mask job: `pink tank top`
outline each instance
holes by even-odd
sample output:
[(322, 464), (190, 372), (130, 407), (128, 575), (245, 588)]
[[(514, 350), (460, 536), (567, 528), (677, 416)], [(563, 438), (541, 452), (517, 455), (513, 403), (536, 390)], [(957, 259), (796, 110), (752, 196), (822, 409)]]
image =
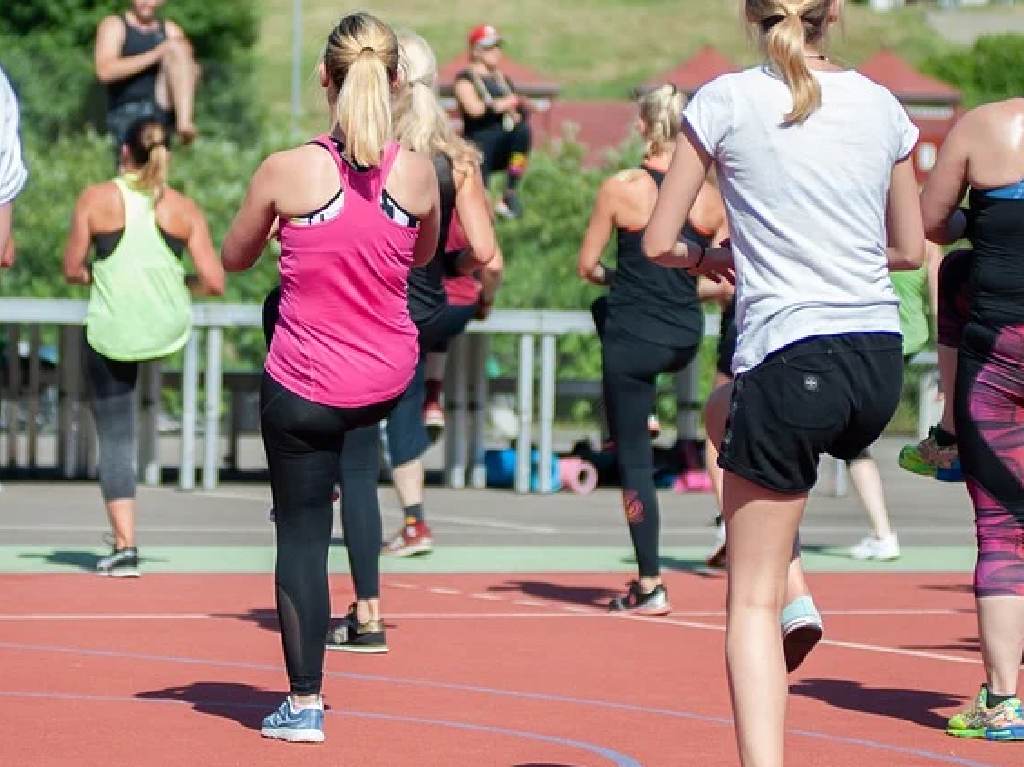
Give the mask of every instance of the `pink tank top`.
[(344, 192), (343, 208), (338, 216), (327, 221), (297, 226), (281, 218), (280, 237), (282, 251), (279, 264), (282, 290), (280, 312), (266, 364), (266, 373), (288, 390), (315, 403), (342, 408), (355, 408), (384, 402), (401, 394), (411, 382), (418, 356), (418, 334), (408, 312), (407, 282), (419, 229), (393, 222), (380, 207), (383, 188), (400, 149), (396, 142), (387, 144), (379, 167), (359, 171), (342, 158), (329, 135), (317, 139), (335, 158)]

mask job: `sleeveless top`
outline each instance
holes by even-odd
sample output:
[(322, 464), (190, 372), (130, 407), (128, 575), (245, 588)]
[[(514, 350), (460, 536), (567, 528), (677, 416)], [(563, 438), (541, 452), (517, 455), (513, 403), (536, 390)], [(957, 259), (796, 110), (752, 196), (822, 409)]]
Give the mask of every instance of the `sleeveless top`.
[(467, 68), (459, 72), (454, 81), (465, 80), (472, 84), (478, 95), (485, 103), (487, 107), (483, 115), (477, 116), (471, 116), (462, 111), (460, 105), (460, 112), (463, 122), (465, 135), (469, 138), (482, 131), (499, 128), (503, 129), (503, 115), (492, 110), (489, 103), (493, 100), (514, 94), (514, 87), (510, 79), (500, 72), (490, 75), (481, 76), (472, 70)]
[[(156, 83), (160, 67), (158, 63), (129, 78), (112, 82), (108, 86), (108, 109), (112, 110), (129, 103), (155, 103)], [(144, 54), (155, 48), (167, 38), (164, 20), (159, 20), (157, 28), (151, 31), (143, 31), (130, 24), (125, 16), (121, 16), (125, 29), (125, 38), (121, 51), (123, 58)]]
[(409, 310), (414, 323), (418, 326), (426, 325), (435, 320), (442, 314), (447, 304), (447, 299), (443, 281), (445, 257), (448, 234), (453, 218), (456, 193), (452, 161), (446, 155), (437, 154), (432, 159), (438, 181), (440, 196), (440, 234), (438, 244), (434, 257), (425, 266), (412, 268), (409, 277)]
[[(643, 252), (642, 243), (644, 229), (632, 230), (618, 228), (617, 233), (617, 264), (615, 276), (608, 294), (609, 321), (616, 327), (637, 338), (673, 348), (681, 348), (698, 344), (702, 335), (702, 315), (697, 297), (696, 280), (683, 270), (665, 268), (650, 261)], [(660, 188), (665, 173), (643, 167)]]
[(86, 321), (87, 340), (90, 346), (105, 357), (118, 361), (140, 361), (164, 357), (181, 349), (188, 339), (191, 328), (190, 296), (186, 286), (184, 268), (157, 225), (154, 197), (150, 194), (133, 189), (129, 175), (115, 180), (124, 202), (125, 227), (113, 252), (93, 263), (91, 292)]
[(418, 356), (418, 333), (408, 311), (407, 284), (419, 229), (392, 221), (379, 205), (385, 184), (400, 149), (394, 141), (385, 146), (380, 166), (359, 170), (342, 157), (329, 135), (316, 140), (330, 152), (338, 168), (345, 203), (337, 217), (318, 223), (295, 225), (287, 219), (280, 220), (281, 255), (279, 265), (281, 280), (280, 312), (266, 363), (266, 373), (290, 392), (313, 402), (337, 408), (356, 408), (385, 402), (401, 394), (411, 381)]
[(1015, 184), (991, 190), (971, 189), (969, 196), (969, 213), (970, 227), (968, 233), (975, 254), (970, 281), (971, 303), (971, 320), (990, 327), (1024, 324), (1024, 180)]

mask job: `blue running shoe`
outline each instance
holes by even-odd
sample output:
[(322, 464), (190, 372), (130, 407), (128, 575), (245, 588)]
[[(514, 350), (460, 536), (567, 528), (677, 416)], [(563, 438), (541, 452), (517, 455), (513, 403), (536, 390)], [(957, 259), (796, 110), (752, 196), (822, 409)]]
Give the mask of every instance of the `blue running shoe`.
[(322, 707), (297, 710), (292, 708), (290, 698), (286, 698), (275, 712), (263, 719), (261, 733), (263, 737), (283, 740), (291, 742), (323, 742), (325, 738), (323, 728), (324, 712)]
[(1024, 741), (1024, 706), (1019, 698), (1012, 698), (990, 709), (990, 714), (986, 721), (985, 738), (991, 741)]

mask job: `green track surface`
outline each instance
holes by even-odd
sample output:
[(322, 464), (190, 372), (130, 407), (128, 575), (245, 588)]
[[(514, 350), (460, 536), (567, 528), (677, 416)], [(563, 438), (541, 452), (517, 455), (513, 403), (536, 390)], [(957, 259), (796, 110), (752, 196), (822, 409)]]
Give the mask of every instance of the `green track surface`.
[[(636, 566), (628, 550), (616, 547), (521, 547), (452, 546), (439, 549), (430, 556), (406, 559), (382, 558), (382, 570), (387, 573), (460, 573), (629, 572)], [(141, 549), (142, 566), (147, 573), (263, 573), (273, 571), (274, 551), (270, 546), (155, 546)], [(906, 547), (900, 560), (888, 563), (858, 562), (845, 556), (841, 549), (817, 548), (803, 553), (805, 567), (812, 572), (966, 572), (973, 569), (976, 552), (972, 547), (948, 546)], [(63, 573), (92, 570), (97, 558), (108, 551), (99, 548), (36, 546), (1, 546), (0, 551), (0, 573)], [(662, 564), (666, 570), (694, 570), (703, 568), (704, 548), (672, 548), (663, 551)], [(337, 573), (348, 572), (344, 547), (332, 547), (330, 570)]]

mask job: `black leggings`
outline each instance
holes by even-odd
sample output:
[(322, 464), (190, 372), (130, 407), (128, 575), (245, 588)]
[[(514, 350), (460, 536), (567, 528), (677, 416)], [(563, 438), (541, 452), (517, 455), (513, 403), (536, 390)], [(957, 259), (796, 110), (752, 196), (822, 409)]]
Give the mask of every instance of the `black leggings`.
[(138, 379), (139, 363), (114, 361), (104, 356), (86, 343), (86, 366), (92, 394), (92, 406), (99, 448), (98, 471), (101, 493), (105, 502), (134, 499), (136, 495), (137, 449), (135, 414), (135, 392)]
[(486, 184), (492, 173), (507, 170), (509, 186), (514, 188), (524, 173), (532, 142), (532, 132), (525, 117), (515, 127), (512, 131), (506, 131), (501, 124), (487, 128), (466, 137), (478, 147), (482, 155), (481, 172)]
[[(330, 611), (327, 565), (332, 526), (332, 492), (338, 477), (338, 467), (347, 437), (357, 430), (375, 426), (393, 407), (394, 401), (356, 408), (334, 408), (307, 400), (291, 392), (265, 373), (261, 389), (261, 426), (270, 474), (275, 516), (277, 555), (275, 573), (277, 608), (285, 657), (292, 693), (298, 695), (318, 694), (321, 687), (325, 636), (328, 628)], [(371, 504), (376, 505), (375, 487)]]
[(642, 340), (617, 329), (613, 320), (608, 320), (602, 340), (603, 378), (604, 397), (612, 438), (615, 442), (622, 486), (624, 511), (635, 551), (641, 577), (656, 577), (660, 574), (659, 557), (659, 541), (660, 519), (655, 483), (651, 438), (647, 426), (647, 419), (654, 405), (656, 393), (656, 378), (659, 373), (676, 372), (687, 366), (696, 355), (697, 347), (668, 347)]

